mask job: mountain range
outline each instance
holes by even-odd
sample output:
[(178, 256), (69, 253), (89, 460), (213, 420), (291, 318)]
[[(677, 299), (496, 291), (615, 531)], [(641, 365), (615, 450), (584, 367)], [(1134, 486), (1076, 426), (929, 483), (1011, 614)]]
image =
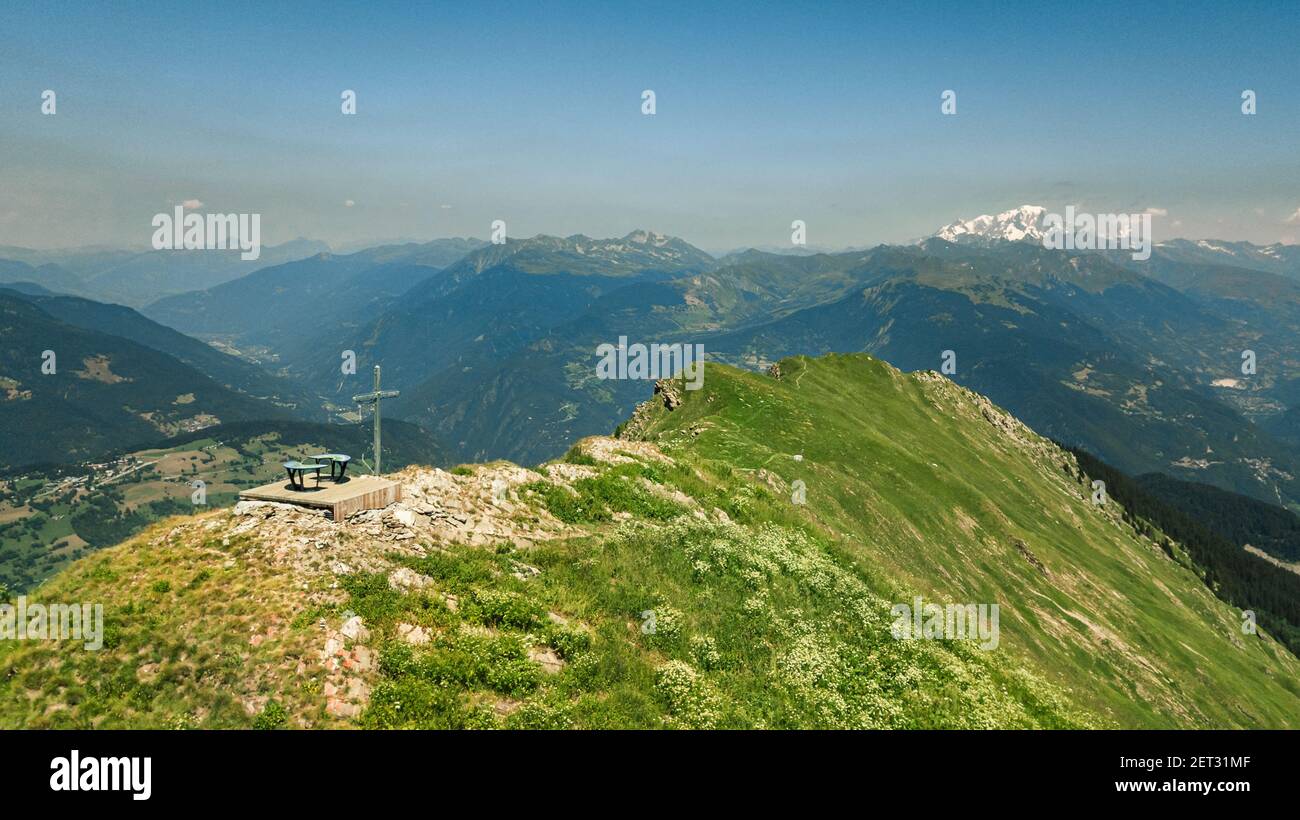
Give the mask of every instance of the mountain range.
[[(832, 253), (780, 254), (752, 250), (717, 259), (679, 239), (641, 230), (617, 239), (541, 236), (495, 244), (463, 239), (380, 246), (340, 256), (322, 253), (265, 268), (205, 290), (165, 297), (143, 308), (149, 319), (210, 343), (273, 376), (269, 382), (234, 372), (233, 356), (209, 357), (199, 370), (242, 393), (291, 408), (299, 418), (350, 417), (350, 395), (369, 389), (371, 364), (383, 365), (385, 386), (402, 391), (391, 411), (431, 431), (452, 456), (464, 460), (506, 458), (532, 464), (563, 452), (575, 438), (609, 431), (649, 394), (648, 382), (596, 378), (596, 347), (619, 342), (703, 344), (709, 358), (759, 370), (787, 355), (866, 351), (907, 370), (940, 368), (951, 351), (954, 380), (988, 395), (1046, 435), (1096, 454), (1129, 474), (1157, 473), (1219, 487), (1294, 510), (1300, 502), (1300, 382), (1294, 350), (1300, 327), (1300, 284), (1290, 247), (1182, 240), (1162, 241), (1144, 263), (1124, 253), (1047, 250), (1039, 240), (1046, 207), (1029, 205), (952, 224), (916, 244)], [(162, 340), (183, 360), (199, 365), (198, 350)], [(1255, 357), (1255, 372), (1242, 373), (1244, 351)], [(354, 355), (355, 373), (340, 366)]]
[(243, 260), (239, 250), (143, 250), (90, 247), (61, 250), (36, 250), (11, 246), (0, 247), (0, 283), (31, 282), (62, 294), (82, 296), (99, 301), (118, 303), (138, 308), (168, 294), (206, 289), (243, 276), (259, 269), (329, 250), (325, 243), (313, 240), (298, 239), (279, 245), (264, 245), (257, 260)]
[[(1298, 463), (1285, 412), (1300, 402), (1293, 366), (1300, 289), (1285, 275), (1243, 267), (1206, 267), (1157, 252), (1145, 265), (1103, 253), (1048, 251), (1032, 241), (972, 240), (968, 229), (959, 243), (933, 238), (914, 246), (885, 246), (865, 251), (797, 256), (752, 251), (717, 260), (679, 241), (637, 233), (619, 240), (543, 237), (484, 247), (406, 287), (386, 308), (353, 310), (363, 320), (340, 322), (337, 342), (277, 346), (277, 365), (345, 401), (367, 378), (340, 373), (341, 351), (353, 350), (362, 364), (383, 363), (386, 383), (404, 391), (394, 406), (402, 416), (428, 427), (464, 459), (505, 457), (528, 463), (556, 455), (575, 437), (607, 431), (647, 394), (645, 383), (595, 379), (596, 346), (616, 340), (702, 343), (712, 358), (758, 369), (787, 354), (861, 350), (880, 355), (906, 369), (937, 368), (944, 349), (957, 354), (955, 379), (993, 397), (1050, 436), (1089, 449), (1132, 473), (1156, 471), (1214, 484), (1279, 504), (1295, 504)], [(262, 272), (268, 278), (296, 273), (310, 281), (328, 281), (329, 261), (312, 259)], [(251, 311), (240, 339), (275, 340), (275, 326)], [(373, 282), (377, 291), (393, 269), (359, 262), (353, 281)], [(1025, 226), (1044, 209), (1025, 206), (992, 221)], [(1259, 358), (1258, 372), (1243, 378), (1241, 353), (1248, 348)], [(356, 299), (319, 296), (345, 310)], [(188, 327), (158, 305), (153, 315)]]

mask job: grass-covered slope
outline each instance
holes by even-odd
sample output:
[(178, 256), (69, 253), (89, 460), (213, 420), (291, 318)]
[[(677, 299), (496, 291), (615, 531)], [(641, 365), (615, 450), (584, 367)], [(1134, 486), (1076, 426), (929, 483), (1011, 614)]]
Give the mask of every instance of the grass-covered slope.
[[(780, 379), (710, 365), (702, 391), (684, 392), (671, 412), (660, 400), (643, 406), (616, 439), (586, 438), (562, 461), (528, 470), (504, 463), (402, 472), (403, 502), (338, 524), (311, 513), (259, 505), (159, 524), (133, 540), (80, 561), (29, 595), (32, 600), (104, 602), (108, 622), (103, 650), (87, 652), (76, 643), (0, 642), (0, 726), (680, 727), (1093, 727), (1288, 726), (1300, 715), (1297, 660), (1265, 635), (1242, 635), (1239, 616), (1210, 593), (1193, 570), (1133, 532), (1113, 506), (1094, 507), (1073, 459), (977, 396), (933, 375), (905, 375), (867, 356), (785, 360)], [(936, 603), (999, 604), (1001, 641), (989, 652), (970, 641), (895, 640), (891, 607), (916, 595)], [(807, 504), (791, 503), (794, 481), (806, 482)]]
[(1072, 458), (984, 399), (932, 373), (904, 374), (875, 359), (857, 355), (785, 360), (780, 379), (724, 368), (709, 368), (704, 391), (683, 394), (684, 404), (672, 413), (660, 409), (648, 429), (658, 439), (678, 437), (692, 458), (767, 474), (782, 488), (798, 479), (806, 482), (806, 513), (863, 575), (888, 579), (900, 603), (916, 593), (938, 602), (984, 602), (1000, 604), (1002, 640), (997, 652), (1027, 660), (1051, 681), (1071, 688), (1078, 702), (1123, 726), (1295, 725), (1300, 718), (1300, 663), (1272, 639), (1242, 634), (1240, 614), (1214, 597), (1185, 559), (1179, 562), (1123, 522), (1117, 504), (1095, 506)]

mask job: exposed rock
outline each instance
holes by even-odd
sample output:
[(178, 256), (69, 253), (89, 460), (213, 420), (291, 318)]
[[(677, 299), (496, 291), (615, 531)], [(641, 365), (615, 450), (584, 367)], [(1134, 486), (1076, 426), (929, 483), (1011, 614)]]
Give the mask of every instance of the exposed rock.
[(136, 673), (137, 680), (145, 684), (153, 683), (157, 679), (159, 671), (159, 663), (146, 663), (137, 668)]
[(253, 500), (240, 500), (231, 511), (233, 516), (256, 516), (262, 518), (269, 518), (281, 512), (288, 513), (304, 513), (309, 515), (318, 514), (323, 516), (324, 511), (307, 508), (285, 503)]
[(542, 666), (544, 672), (548, 674), (557, 674), (564, 668), (564, 662), (551, 648), (537, 647), (529, 648), (528, 657)]
[(760, 468), (755, 472), (755, 477), (780, 496), (786, 493), (788, 486), (784, 479), (778, 475), (764, 468)]
[(599, 470), (592, 466), (560, 462), (551, 464), (545, 466), (547, 477), (559, 482), (569, 484), (581, 479), (598, 475)]
[(664, 407), (670, 411), (675, 409), (681, 405), (682, 401), (680, 393), (676, 385), (672, 380), (664, 379), (660, 379), (655, 382), (654, 390), (654, 394), (660, 396)]
[(386, 523), (392, 526), (414, 527), (416, 519), (416, 513), (412, 510), (402, 506), (395, 505), (389, 510), (391, 517), (385, 516)]
[(361, 712), (363, 708), (358, 705), (349, 703), (338, 698), (332, 698), (327, 701), (326, 710), (327, 714), (335, 717), (344, 718), (356, 718)]
[(540, 575), (541, 571), (539, 568), (519, 562), (512, 562), (512, 575), (519, 580), (525, 580)]
[(240, 500), (234, 507), (232, 513), (235, 516), (243, 516), (256, 513), (260, 514), (261, 509), (265, 506), (265, 502), (245, 500)]
[(671, 412), (681, 405), (682, 399), (677, 387), (671, 380), (661, 379), (656, 381), (652, 398), (636, 406), (630, 419), (618, 429), (616, 434), (619, 439), (634, 441), (644, 440), (650, 425), (661, 406)]
[(782, 379), (782, 373), (779, 362), (778, 362), (771, 365), (768, 369), (767, 374), (771, 377), (778, 380)]
[(369, 631), (363, 624), (362, 617), (355, 615), (350, 618), (340, 627), (339, 632), (342, 636), (350, 640), (361, 642), (365, 642), (369, 640), (370, 635)]
[(421, 645), (430, 642), (430, 636), (428, 630), (420, 626), (406, 623), (401, 623), (397, 625), (397, 633), (399, 638), (409, 644), (414, 645)]
[(1037, 556), (1033, 554), (1023, 540), (1015, 539), (1015, 545), (1019, 554), (1042, 574), (1050, 577), (1051, 573), (1045, 566)]
[(640, 460), (670, 463), (670, 459), (661, 452), (658, 447), (651, 443), (639, 441), (630, 441), (601, 436), (595, 436), (583, 440), (580, 444), (583, 452), (598, 461), (610, 464), (625, 464)]
[(362, 644), (354, 647), (348, 657), (344, 659), (342, 666), (349, 671), (360, 672), (370, 671), (373, 667), (373, 656), (370, 649)]
[(401, 544), (413, 552), (420, 552), (415, 540), (487, 546), (504, 541), (526, 544), (548, 537), (547, 533), (564, 531), (568, 528), (544, 510), (510, 500), (508, 489), (543, 480), (542, 474), (506, 462), (478, 465), (473, 475), (463, 476), (436, 469), (410, 467), (395, 476), (403, 483), (404, 503), (397, 506), (407, 511), (409, 518), (398, 508), (387, 514), (383, 529), (363, 517), (349, 519), (349, 524), (357, 523), (364, 534)]
[(369, 700), (370, 686), (363, 680), (359, 678), (352, 678), (348, 680), (347, 691), (347, 695), (351, 700), (364, 702)]
[(332, 658), (343, 649), (344, 643), (342, 638), (336, 636), (332, 636), (327, 639), (322, 652), (322, 658), (327, 659)]
[(433, 579), (418, 573), (407, 567), (400, 567), (389, 574), (388, 579), (389, 586), (395, 590), (404, 591), (424, 589), (434, 583)]

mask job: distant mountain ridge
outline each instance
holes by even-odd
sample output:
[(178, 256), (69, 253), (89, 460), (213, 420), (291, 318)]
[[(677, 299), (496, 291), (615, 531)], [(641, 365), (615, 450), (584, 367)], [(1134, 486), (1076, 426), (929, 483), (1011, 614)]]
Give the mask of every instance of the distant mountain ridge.
[(291, 412), (264, 400), (235, 392), (177, 358), (128, 339), (62, 322), (24, 296), (0, 291), (0, 468), (39, 462), (76, 462), (165, 436), (219, 423), (255, 419), (289, 418)]
[[(1096, 253), (1051, 251), (1034, 242), (953, 243), (935, 237), (916, 246), (883, 246), (864, 252), (794, 256), (747, 252), (707, 271), (671, 278), (601, 279), (590, 296), (559, 296), (572, 278), (559, 277), (551, 293), (519, 300), (509, 324), (498, 323), (507, 313), (469, 309), (468, 291), (453, 288), (403, 325), (392, 314), (376, 322), (392, 339), (374, 360), (404, 362), (398, 412), (432, 429), (465, 459), (512, 458), (527, 463), (555, 455), (573, 437), (607, 431), (651, 389), (641, 381), (600, 381), (594, 377), (595, 347), (625, 335), (634, 341), (703, 343), (709, 358), (758, 369), (786, 355), (868, 350), (905, 369), (935, 369), (945, 348), (957, 351), (957, 380), (991, 396), (1051, 436), (1098, 453), (1129, 473), (1160, 471), (1188, 480), (1209, 482), (1280, 505), (1300, 500), (1300, 454), (1253, 422), (1236, 394), (1211, 384), (1236, 371), (1251, 326), (1221, 304), (1178, 281), (1144, 275), (1142, 268)], [(497, 306), (528, 277), (504, 264), (479, 280)], [(1272, 361), (1291, 332), (1279, 326), (1276, 334), (1251, 341)], [(403, 352), (402, 338), (421, 338), (419, 357)]]
[[(399, 414), (434, 431), (462, 458), (536, 460), (552, 456), (576, 435), (605, 432), (646, 396), (646, 383), (594, 379), (594, 349), (626, 335), (633, 341), (703, 343), (710, 358), (758, 369), (785, 355), (869, 351), (907, 369), (935, 368), (944, 349), (958, 354), (957, 380), (986, 393), (1053, 437), (1089, 449), (1131, 474), (1156, 471), (1233, 490), (1279, 505), (1300, 504), (1300, 448), (1284, 413), (1300, 405), (1300, 381), (1283, 366), (1300, 336), (1300, 284), (1284, 272), (1290, 252), (1238, 243), (1166, 242), (1144, 263), (1114, 252), (1050, 251), (1040, 243), (1045, 207), (1027, 206), (956, 222), (917, 244), (836, 253), (774, 254), (751, 250), (718, 260), (680, 239), (645, 230), (614, 238), (536, 236), (491, 244), (469, 239), (386, 246), (340, 256), (324, 254), (266, 269), (203, 292), (168, 297), (146, 309), (150, 318), (213, 342), (299, 380), (341, 411), (365, 388), (372, 364), (383, 364), (385, 384), (403, 393), (392, 405)], [(1262, 367), (1249, 379), (1240, 378), (1242, 350), (1256, 352)], [(340, 355), (356, 354), (356, 373), (340, 369)]]
[[(1259, 245), (1246, 241), (1173, 238), (1154, 242), (1155, 253), (1173, 262), (1228, 266), (1279, 274), (1300, 279), (1300, 245), (1278, 243)], [(929, 237), (956, 243), (1042, 242), (1046, 234), (1045, 220), (1050, 211), (1044, 206), (1026, 204), (993, 215), (985, 214), (969, 219), (959, 219), (942, 227)]]
[[(468, 256), (405, 293), (396, 308), (359, 330), (354, 340), (372, 361), (392, 362), (398, 385), (414, 385), (441, 367), (468, 359), (495, 358), (539, 337), (565, 321), (577, 317), (605, 295), (636, 283), (664, 281), (713, 269), (717, 264), (713, 257), (679, 239), (647, 231), (635, 231), (622, 238), (596, 239), (580, 235), (565, 238), (541, 236), (490, 246)], [(407, 339), (419, 340), (420, 356), (411, 356)]]
[[(219, 350), (194, 338), (152, 321), (128, 307), (69, 296), (18, 292), (25, 298), (54, 318), (73, 326), (126, 339), (171, 356), (205, 374), (228, 388), (294, 412), (300, 419), (324, 419), (319, 396), (301, 388), (297, 383), (274, 375), (260, 367)], [(13, 292), (8, 285), (0, 285), (0, 293)]]
[(1177, 262), (1223, 265), (1278, 274), (1300, 280), (1300, 245), (1289, 245), (1278, 243), (1263, 246), (1244, 241), (1173, 239), (1156, 243), (1156, 252), (1167, 259)]
[(278, 245), (263, 245), (258, 260), (242, 260), (238, 250), (154, 250), (83, 248), (64, 250), (34, 250), (9, 246), (0, 247), (0, 260), (10, 260), (27, 266), (31, 272), (25, 276), (6, 271), (4, 263), (0, 261), (0, 282), (23, 280), (35, 282), (57, 292), (140, 308), (162, 296), (211, 287), (263, 268), (330, 250), (325, 243), (313, 240), (299, 239)]
[(320, 347), (322, 338), (329, 338), (335, 370), (344, 347), (332, 343), (348, 334), (346, 329), (359, 326), (390, 307), (411, 287), (486, 243), (478, 240), (454, 238), (421, 243), (370, 248), (347, 255), (320, 254), (257, 271), (250, 275), (206, 290), (167, 297), (145, 307), (143, 313), (156, 321), (197, 337), (218, 341), (275, 367), (285, 365), (292, 371), (300, 356), (309, 356)]

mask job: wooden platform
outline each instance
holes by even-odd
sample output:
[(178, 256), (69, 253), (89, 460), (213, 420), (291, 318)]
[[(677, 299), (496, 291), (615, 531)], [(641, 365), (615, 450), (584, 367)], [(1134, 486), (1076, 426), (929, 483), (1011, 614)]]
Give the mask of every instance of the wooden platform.
[(343, 522), (349, 515), (364, 510), (381, 509), (402, 499), (401, 485), (397, 482), (373, 476), (363, 475), (349, 478), (339, 485), (327, 480), (321, 480), (319, 489), (315, 488), (314, 478), (307, 478), (305, 491), (292, 488), (286, 477), (278, 482), (239, 492), (240, 500), (269, 501), (330, 510), (334, 521)]

